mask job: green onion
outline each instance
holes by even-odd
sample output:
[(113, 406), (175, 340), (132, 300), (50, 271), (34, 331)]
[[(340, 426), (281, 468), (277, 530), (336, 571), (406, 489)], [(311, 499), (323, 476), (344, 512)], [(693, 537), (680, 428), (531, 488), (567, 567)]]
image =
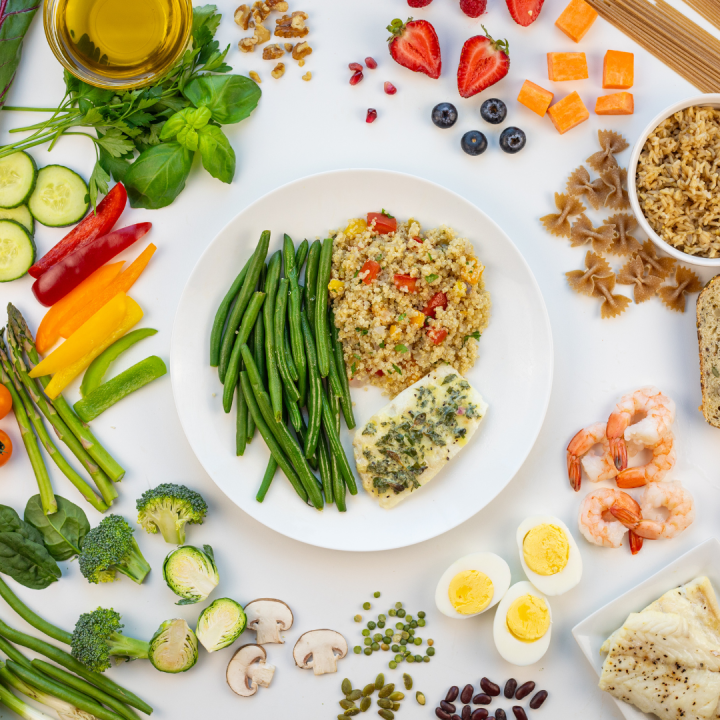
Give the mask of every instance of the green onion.
[(428, 251), (428, 257), (430, 261), (433, 261), (433, 259), (430, 253)]
[(389, 218), (394, 218), (394, 216), (392, 215), (387, 211), (383, 208), (380, 213)]
[(351, 366), (351, 372), (353, 377), (356, 372), (356, 365), (358, 365), (354, 362)]
[(402, 374), (402, 371), (400, 367), (393, 363), (393, 367), (396, 371), (397, 373)]
[(402, 313), (398, 318), (399, 323), (400, 322), (408, 318), (406, 313)]
[(369, 331), (365, 328), (355, 327), (356, 331), (360, 333), (362, 335), (367, 335)]

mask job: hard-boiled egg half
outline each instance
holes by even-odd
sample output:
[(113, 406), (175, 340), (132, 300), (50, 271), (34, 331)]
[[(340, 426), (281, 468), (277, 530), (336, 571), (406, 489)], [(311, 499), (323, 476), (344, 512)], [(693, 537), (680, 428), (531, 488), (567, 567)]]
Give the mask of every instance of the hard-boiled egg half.
[(517, 531), (517, 540), (522, 567), (531, 583), (542, 592), (550, 596), (556, 596), (566, 592), (578, 584), (582, 575), (582, 561), (579, 549), (567, 526), (558, 518), (551, 516), (534, 516), (523, 521)]
[(437, 608), (448, 617), (463, 619), (475, 616), (496, 605), (501, 599), (510, 585), (511, 575), (508, 565), (501, 557), (492, 553), (475, 553), (464, 557), (453, 563), (443, 574), (438, 583), (435, 596)]
[(501, 656), (509, 663), (519, 666), (531, 665), (541, 659), (549, 647), (552, 619), (551, 609), (546, 597), (527, 581), (521, 581), (510, 587), (499, 604), (494, 618), (493, 633), (496, 647)]

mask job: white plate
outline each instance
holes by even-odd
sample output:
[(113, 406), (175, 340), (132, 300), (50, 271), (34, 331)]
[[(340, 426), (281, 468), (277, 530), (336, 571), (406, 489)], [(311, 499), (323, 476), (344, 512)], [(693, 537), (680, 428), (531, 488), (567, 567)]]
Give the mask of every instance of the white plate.
[[(686, 583), (698, 576), (704, 575), (708, 577), (716, 591), (720, 593), (720, 541), (714, 538), (704, 542), (681, 556), (642, 583), (601, 608), (574, 627), (572, 632), (581, 649), (600, 677), (605, 656), (600, 654), (600, 648), (610, 634), (622, 626), (631, 613), (640, 611), (668, 591)], [(657, 720), (656, 716), (642, 712), (633, 706), (618, 699), (613, 698), (626, 720)]]
[[(402, 547), (423, 541), (452, 529), (485, 507), (512, 479), (532, 448), (545, 416), (552, 384), (553, 356), (550, 324), (539, 288), (523, 257), (502, 230), (480, 210), (459, 196), (428, 181), (395, 172), (372, 170), (348, 170), (313, 175), (275, 190), (238, 214), (209, 245), (189, 278), (178, 307), (172, 336), (171, 371), (174, 397), (184, 431), (203, 468), (232, 501), (259, 522), (294, 539), (327, 548), (352, 551), (373, 551)], [(270, 455), (258, 434), (242, 458), (234, 456), (235, 413), (224, 414), (221, 403), (222, 389), (215, 370), (208, 365), (210, 327), (219, 303), (265, 229), (272, 230), (271, 253), (280, 247), (284, 231), (296, 240), (324, 237), (331, 229), (344, 226), (348, 219), (386, 208), (399, 218), (416, 217), (426, 229), (446, 223), (471, 240), (486, 267), (485, 281), (493, 299), (492, 319), (480, 342), (480, 358), (467, 377), (490, 404), (489, 413), (471, 442), (429, 485), (392, 510), (383, 510), (360, 489), (358, 497), (348, 497), (348, 511), (342, 515), (329, 505), (322, 514), (302, 504), (279, 470), (263, 504), (254, 499)], [(351, 388), (358, 428), (388, 401), (376, 388), (363, 389)], [(352, 465), (352, 435), (343, 427), (343, 441)]]

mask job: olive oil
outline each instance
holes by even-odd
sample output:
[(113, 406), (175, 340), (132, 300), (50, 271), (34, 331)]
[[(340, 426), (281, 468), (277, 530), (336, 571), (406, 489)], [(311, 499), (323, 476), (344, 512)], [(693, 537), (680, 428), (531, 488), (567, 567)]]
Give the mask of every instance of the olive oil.
[(56, 8), (57, 25), (60, 43), (77, 64), (91, 73), (115, 82), (126, 80), (133, 85), (144, 84), (135, 79), (143, 78), (148, 82), (167, 71), (181, 54), (187, 43), (192, 22), (192, 8), (189, 0), (58, 0)]

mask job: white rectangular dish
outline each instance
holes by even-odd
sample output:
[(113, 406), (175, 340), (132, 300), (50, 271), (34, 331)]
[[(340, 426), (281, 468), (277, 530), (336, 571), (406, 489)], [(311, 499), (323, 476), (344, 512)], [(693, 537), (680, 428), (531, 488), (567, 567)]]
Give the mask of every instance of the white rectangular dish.
[[(622, 625), (630, 613), (638, 612), (671, 589), (686, 583), (698, 576), (703, 575), (707, 576), (716, 590), (720, 591), (720, 540), (712, 538), (692, 549), (643, 582), (604, 606), (576, 625), (572, 632), (581, 649), (600, 677), (605, 656), (600, 654), (600, 648), (609, 635)], [(633, 706), (613, 697), (625, 720), (656, 720), (655, 716), (640, 711)]]

